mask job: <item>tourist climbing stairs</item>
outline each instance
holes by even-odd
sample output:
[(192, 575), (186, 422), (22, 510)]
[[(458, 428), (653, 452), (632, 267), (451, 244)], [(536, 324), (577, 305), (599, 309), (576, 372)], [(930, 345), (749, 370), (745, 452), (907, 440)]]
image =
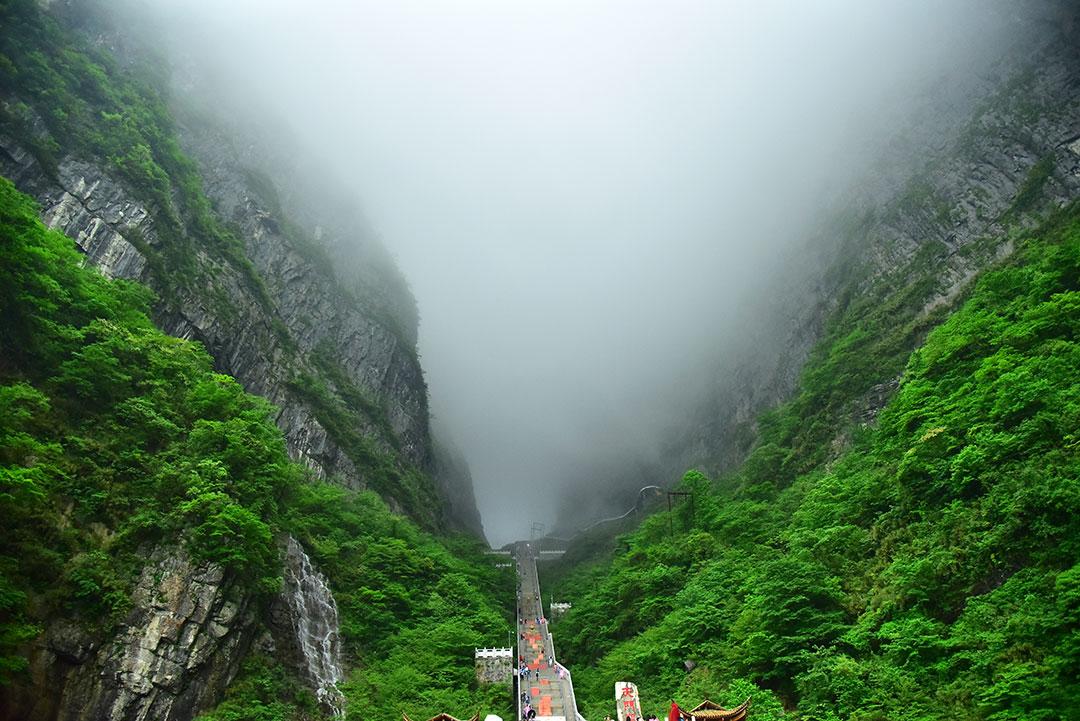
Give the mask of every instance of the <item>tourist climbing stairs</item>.
[(518, 669), (523, 663), (528, 672), (524, 675), (518, 673), (518, 696), (519, 720), (526, 714), (526, 700), (535, 714), (535, 721), (579, 721), (571, 678), (567, 669), (557, 662), (543, 607), (536, 567), (536, 558), (539, 552), (531, 543), (522, 542), (516, 545), (515, 551), (518, 579)]

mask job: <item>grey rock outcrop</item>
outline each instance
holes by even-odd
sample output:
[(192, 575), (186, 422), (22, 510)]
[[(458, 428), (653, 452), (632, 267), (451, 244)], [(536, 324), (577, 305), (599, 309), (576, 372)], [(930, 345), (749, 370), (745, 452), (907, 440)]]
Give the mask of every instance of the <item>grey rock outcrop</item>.
[(436, 427), (433, 442), (433, 474), (443, 491), (447, 505), (447, 517), (453, 529), (467, 532), (482, 539), (484, 538), (484, 528), (476, 504), (471, 473), (467, 460), (459, 449), (449, 441), (449, 431)]
[[(170, 271), (152, 266), (137, 246), (160, 250), (159, 209), (144, 205), (124, 181), (94, 163), (68, 156), (60, 159), (55, 173), (48, 173), (14, 138), (0, 134), (0, 172), (38, 200), (46, 223), (74, 238), (91, 262), (109, 276), (144, 282), (163, 296), (155, 309), (155, 323), (173, 336), (200, 341), (213, 356), (217, 369), (236, 377), (248, 391), (265, 397), (280, 408), (276, 421), (285, 436), (290, 455), (319, 475), (358, 490), (369, 486), (366, 470), (320, 417), (320, 410), (296, 383), (302, 377), (318, 379), (334, 401), (347, 406), (356, 425), (349, 433), (367, 439), (378, 453), (429, 473), (432, 469), (426, 386), (414, 347), (415, 327), (405, 334), (386, 312), (387, 299), (368, 300), (341, 284), (325, 266), (317, 250), (284, 230), (288, 222), (261, 200), (239, 162), (211, 138), (186, 138), (192, 152), (216, 148), (210, 156), (199, 156), (207, 175), (206, 187), (224, 219), (240, 234), (259, 287), (239, 269), (204, 247), (193, 250), (198, 284), (176, 287), (160, 276)], [(449, 497), (466, 516), (476, 514), (470, 490), (464, 498), (459, 487), (441, 490), (441, 497), (409, 508), (384, 487), (380, 490), (393, 509), (414, 513), (420, 522), (434, 527), (452, 521), (441, 513)], [(365, 407), (350, 406), (349, 392), (367, 397)], [(338, 370), (329, 378), (314, 356)]]
[(159, 549), (149, 558), (131, 597), (132, 608), (115, 637), (104, 644), (69, 620), (57, 620), (35, 643), (31, 657), (31, 685), (15, 691), (2, 715), (6, 718), (23, 718), (29, 721), (86, 721), (130, 721), (187, 719), (216, 702), (236, 673), (254, 635), (255, 615), (249, 601), (236, 583), (220, 566), (192, 561), (182, 549)]
[[(181, 146), (198, 162), (208, 197), (213, 201), (219, 216), (238, 230), (245, 243), (245, 253), (266, 285), (276, 317), (282, 322), (302, 359), (319, 350), (338, 361), (349, 381), (373, 396), (385, 412), (394, 439), (380, 437), (385, 433), (373, 423), (364, 434), (379, 439), (388, 452), (393, 448), (416, 467), (427, 469), (430, 459), (426, 385), (414, 351), (416, 327), (405, 328), (391, 318), (391, 301), (356, 285), (348, 286), (334, 273), (334, 259), (306, 229), (295, 227), (267, 194), (267, 188), (256, 188), (249, 162), (256, 162), (235, 149), (230, 137), (204, 122), (196, 127), (180, 125)], [(294, 416), (282, 425), (299, 457), (311, 459), (314, 466), (327, 475), (338, 474), (351, 480), (359, 477), (323, 434), (315, 433), (308, 419)], [(255, 390), (284, 408), (297, 402), (275, 384)], [(266, 375), (266, 369), (232, 373), (247, 385), (257, 375)], [(243, 371), (244, 362), (238, 358), (238, 370)], [(264, 178), (263, 186), (274, 182)]]

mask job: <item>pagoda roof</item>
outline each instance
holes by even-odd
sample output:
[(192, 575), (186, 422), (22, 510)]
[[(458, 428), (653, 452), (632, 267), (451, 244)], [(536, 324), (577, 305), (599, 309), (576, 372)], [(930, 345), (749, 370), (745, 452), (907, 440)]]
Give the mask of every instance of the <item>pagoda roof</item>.
[[(446, 713), (440, 713), (430, 719), (429, 721), (463, 721)], [(479, 714), (475, 714), (467, 721), (479, 721)], [(406, 714), (402, 713), (403, 721), (412, 721)]]
[(742, 721), (746, 718), (748, 709), (750, 705), (750, 698), (747, 698), (742, 704), (733, 709), (725, 709), (719, 705), (707, 699), (689, 712), (682, 711), (683, 718), (692, 718), (701, 721)]

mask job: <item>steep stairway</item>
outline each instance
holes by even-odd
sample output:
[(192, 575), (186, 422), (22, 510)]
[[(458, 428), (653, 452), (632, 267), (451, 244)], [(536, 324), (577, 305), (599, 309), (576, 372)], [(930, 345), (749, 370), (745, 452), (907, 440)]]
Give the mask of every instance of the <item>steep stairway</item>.
[(527, 542), (519, 542), (514, 549), (518, 578), (518, 612), (517, 617), (518, 669), (523, 663), (529, 671), (524, 677), (518, 674), (518, 719), (522, 718), (524, 707), (523, 692), (528, 694), (532, 709), (536, 712), (535, 721), (583, 721), (577, 711), (570, 671), (557, 662), (552, 639), (544, 614), (536, 565), (539, 550)]

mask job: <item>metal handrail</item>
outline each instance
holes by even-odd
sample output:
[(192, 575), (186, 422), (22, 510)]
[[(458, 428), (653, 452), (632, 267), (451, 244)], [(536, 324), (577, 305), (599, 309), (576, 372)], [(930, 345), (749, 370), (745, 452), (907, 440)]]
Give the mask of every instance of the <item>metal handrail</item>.
[(656, 485), (647, 485), (640, 489), (636, 500), (634, 506), (624, 513), (618, 516), (601, 519), (594, 522), (578, 531), (575, 537), (584, 533), (601, 524), (621, 520), (638, 511), (642, 496), (648, 490), (654, 490), (658, 492), (662, 492), (663, 488)]
[[(566, 680), (570, 689), (570, 699), (576, 719), (581, 719), (576, 702), (576, 693), (573, 684), (572, 675), (569, 670), (563, 664), (559, 663), (556, 655), (553, 635), (550, 630), (550, 618), (544, 625), (544, 632), (546, 636), (551, 653), (551, 657), (554, 662), (556, 667), (561, 668), (565, 671), (567, 676)], [(535, 559), (533, 559), (534, 571), (537, 575), (537, 589), (539, 593), (539, 578), (535, 563)]]
[[(571, 702), (573, 706), (575, 718), (579, 721), (586, 721), (579, 712), (576, 700), (576, 692), (574, 688), (572, 676), (570, 670), (556, 660), (556, 666), (562, 669), (566, 674), (566, 679), (569, 684), (571, 696)], [(554, 651), (554, 645), (552, 645), (553, 653)]]

